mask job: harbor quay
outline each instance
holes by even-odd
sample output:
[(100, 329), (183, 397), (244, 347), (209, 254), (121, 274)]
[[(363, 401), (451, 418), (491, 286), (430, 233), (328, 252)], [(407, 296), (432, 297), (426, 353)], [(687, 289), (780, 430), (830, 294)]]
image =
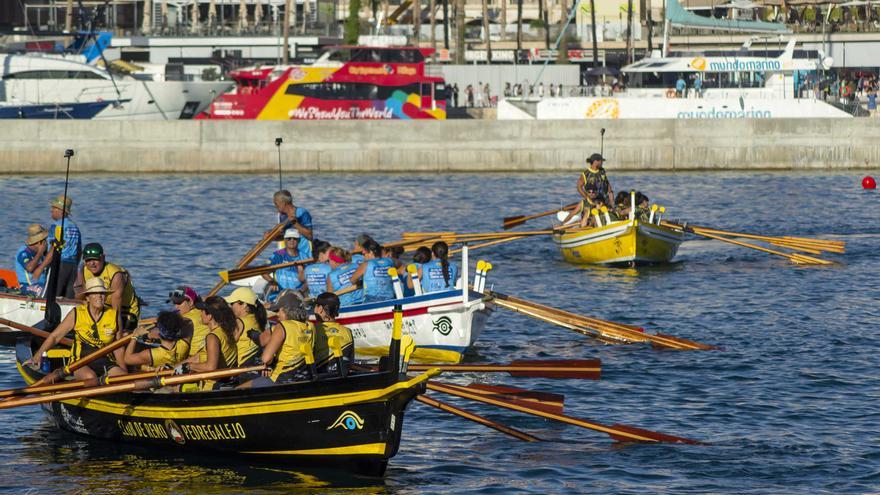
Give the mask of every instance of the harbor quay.
[[(799, 119), (637, 120), (629, 119), (597, 121), (543, 120), (502, 121), (482, 120), (418, 121), (93, 121), (11, 120), (0, 122), (0, 174), (57, 173), (63, 165), (61, 158), (65, 149), (76, 149), (72, 173), (240, 173), (277, 171), (280, 150), (281, 167), (288, 172), (511, 172), (580, 170), (586, 156), (603, 148), (609, 167), (619, 170), (749, 170), (872, 169), (880, 167), (880, 119)], [(600, 130), (605, 129), (604, 146), (600, 142)], [(276, 149), (275, 138), (282, 137), (284, 142)]]

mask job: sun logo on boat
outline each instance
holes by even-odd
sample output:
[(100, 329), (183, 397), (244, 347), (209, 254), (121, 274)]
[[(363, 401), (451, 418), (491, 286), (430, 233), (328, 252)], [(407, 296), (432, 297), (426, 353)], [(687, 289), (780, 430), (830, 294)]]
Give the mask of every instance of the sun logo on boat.
[(341, 414), (333, 424), (325, 430), (329, 430), (337, 428), (341, 428), (349, 431), (362, 429), (364, 425), (364, 420), (354, 412), (349, 410), (346, 410)]
[(615, 119), (619, 118), (619, 104), (617, 100), (612, 98), (602, 98), (593, 102), (588, 108), (586, 112), (586, 118), (607, 119)]
[(171, 419), (165, 421), (164, 426), (170, 438), (180, 445), (186, 444), (186, 439), (182, 433), (179, 426)]
[(440, 333), (445, 336), (450, 334), (453, 327), (451, 318), (447, 316), (443, 316), (437, 320), (433, 321), (433, 330)]
[(699, 71), (704, 71), (707, 63), (705, 58), (698, 56), (693, 58), (690, 63), (690, 67), (695, 69)]

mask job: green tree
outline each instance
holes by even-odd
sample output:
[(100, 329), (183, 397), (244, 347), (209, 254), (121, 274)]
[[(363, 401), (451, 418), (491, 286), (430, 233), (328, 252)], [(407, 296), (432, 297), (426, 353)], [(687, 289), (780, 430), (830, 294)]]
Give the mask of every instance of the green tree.
[(359, 33), (359, 13), (361, 6), (360, 0), (349, 0), (349, 13), (345, 25), (345, 34), (344, 38), (346, 44), (353, 45), (357, 44)]

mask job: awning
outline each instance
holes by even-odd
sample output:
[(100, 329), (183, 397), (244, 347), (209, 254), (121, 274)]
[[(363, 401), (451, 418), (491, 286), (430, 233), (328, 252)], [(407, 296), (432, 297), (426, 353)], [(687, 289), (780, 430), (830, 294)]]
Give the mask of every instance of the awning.
[(674, 26), (683, 27), (749, 32), (774, 33), (789, 33), (792, 31), (783, 24), (779, 23), (772, 23), (761, 21), (754, 21), (719, 19), (700, 16), (684, 9), (678, 0), (667, 0), (666, 9), (666, 19)]

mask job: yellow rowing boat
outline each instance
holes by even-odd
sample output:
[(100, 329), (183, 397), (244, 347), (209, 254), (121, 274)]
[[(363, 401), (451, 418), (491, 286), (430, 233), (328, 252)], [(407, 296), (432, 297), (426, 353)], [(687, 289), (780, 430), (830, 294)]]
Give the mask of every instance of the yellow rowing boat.
[(669, 262), (675, 255), (684, 236), (683, 232), (633, 219), (628, 219), (609, 223), (603, 226), (585, 230), (555, 234), (553, 238), (566, 261), (576, 264), (647, 264)]

